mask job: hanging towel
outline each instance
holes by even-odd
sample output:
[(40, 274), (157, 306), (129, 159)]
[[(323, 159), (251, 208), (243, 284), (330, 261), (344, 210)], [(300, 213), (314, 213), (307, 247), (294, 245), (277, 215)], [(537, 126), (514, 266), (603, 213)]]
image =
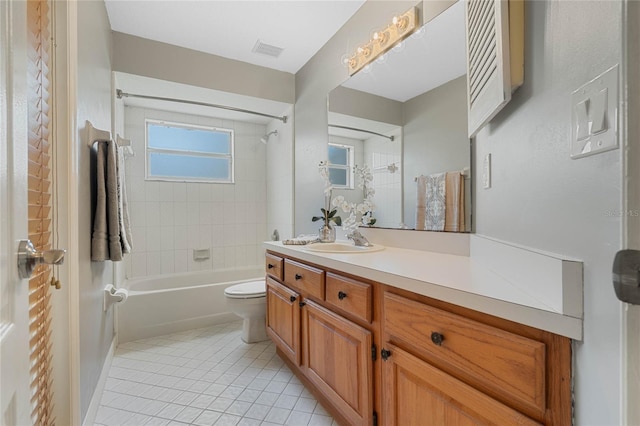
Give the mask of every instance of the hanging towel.
[(426, 204), (425, 227), (426, 230), (435, 231), (444, 231), (445, 219), (445, 189), (446, 173), (428, 175), (426, 185)]
[(122, 250), (123, 254), (127, 254), (131, 252), (132, 246), (132, 241), (127, 198), (125, 178), (125, 174), (126, 174), (123, 148), (118, 146), (117, 149), (117, 165), (118, 187), (119, 224), (122, 243)]
[(97, 196), (96, 209), (94, 219), (94, 226), (92, 238), (92, 250), (91, 257), (92, 261), (102, 261), (107, 260), (118, 261), (122, 260), (123, 251), (119, 220), (118, 180), (117, 151), (116, 143), (111, 141), (100, 141), (97, 146), (96, 181)]
[(453, 232), (461, 232), (465, 231), (465, 212), (464, 181), (464, 177), (461, 173), (456, 171), (456, 172), (446, 172), (445, 195), (445, 222), (444, 231)]
[(91, 261), (104, 261), (109, 259), (109, 251), (107, 233), (107, 220), (106, 199), (107, 195), (106, 186), (106, 176), (105, 172), (106, 162), (106, 144), (98, 141), (97, 146), (96, 179), (96, 205), (92, 238)]
[(422, 175), (416, 178), (417, 185), (416, 218), (416, 230), (425, 230), (426, 218), (426, 194), (427, 176)]

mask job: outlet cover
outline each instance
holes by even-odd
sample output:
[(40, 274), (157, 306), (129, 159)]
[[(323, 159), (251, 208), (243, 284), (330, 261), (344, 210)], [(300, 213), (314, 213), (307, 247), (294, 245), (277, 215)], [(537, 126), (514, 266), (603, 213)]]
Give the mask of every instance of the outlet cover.
[(491, 154), (486, 154), (483, 161), (483, 172), (482, 174), (483, 188), (487, 189), (491, 188)]
[(582, 86), (572, 93), (572, 129), (570, 155), (572, 159), (580, 158), (618, 148), (617, 128), (618, 120), (618, 66), (616, 65), (594, 79)]

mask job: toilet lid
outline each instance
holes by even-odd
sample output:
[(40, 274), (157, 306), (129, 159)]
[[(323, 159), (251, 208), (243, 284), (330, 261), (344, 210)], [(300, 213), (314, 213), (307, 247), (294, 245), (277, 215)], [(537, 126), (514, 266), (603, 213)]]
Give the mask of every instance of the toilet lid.
[(225, 291), (225, 295), (229, 297), (236, 298), (247, 298), (262, 297), (266, 296), (266, 289), (264, 280), (256, 280), (258, 281), (253, 281), (239, 284), (228, 287)]

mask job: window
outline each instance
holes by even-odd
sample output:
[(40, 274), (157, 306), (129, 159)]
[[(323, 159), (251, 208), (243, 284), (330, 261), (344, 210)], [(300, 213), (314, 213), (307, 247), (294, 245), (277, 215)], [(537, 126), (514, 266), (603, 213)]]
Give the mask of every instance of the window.
[(234, 179), (234, 163), (233, 159), (234, 145), (234, 130), (157, 121), (153, 120), (146, 120), (146, 179), (152, 180), (187, 181), (233, 183)]
[(353, 159), (353, 147), (348, 145), (344, 145), (329, 143), (328, 146), (328, 162), (329, 180), (335, 188), (353, 189), (353, 172), (354, 168)]

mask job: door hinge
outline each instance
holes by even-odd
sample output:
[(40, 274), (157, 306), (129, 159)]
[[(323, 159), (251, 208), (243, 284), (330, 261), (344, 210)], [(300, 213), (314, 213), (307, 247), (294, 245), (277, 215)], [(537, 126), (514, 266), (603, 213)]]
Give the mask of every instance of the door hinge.
[(371, 349), (371, 356), (373, 361), (376, 361), (377, 357), (377, 348), (375, 344), (372, 344)]
[(372, 420), (373, 426), (377, 426), (378, 424), (378, 417), (377, 412), (374, 411), (373, 414)]

